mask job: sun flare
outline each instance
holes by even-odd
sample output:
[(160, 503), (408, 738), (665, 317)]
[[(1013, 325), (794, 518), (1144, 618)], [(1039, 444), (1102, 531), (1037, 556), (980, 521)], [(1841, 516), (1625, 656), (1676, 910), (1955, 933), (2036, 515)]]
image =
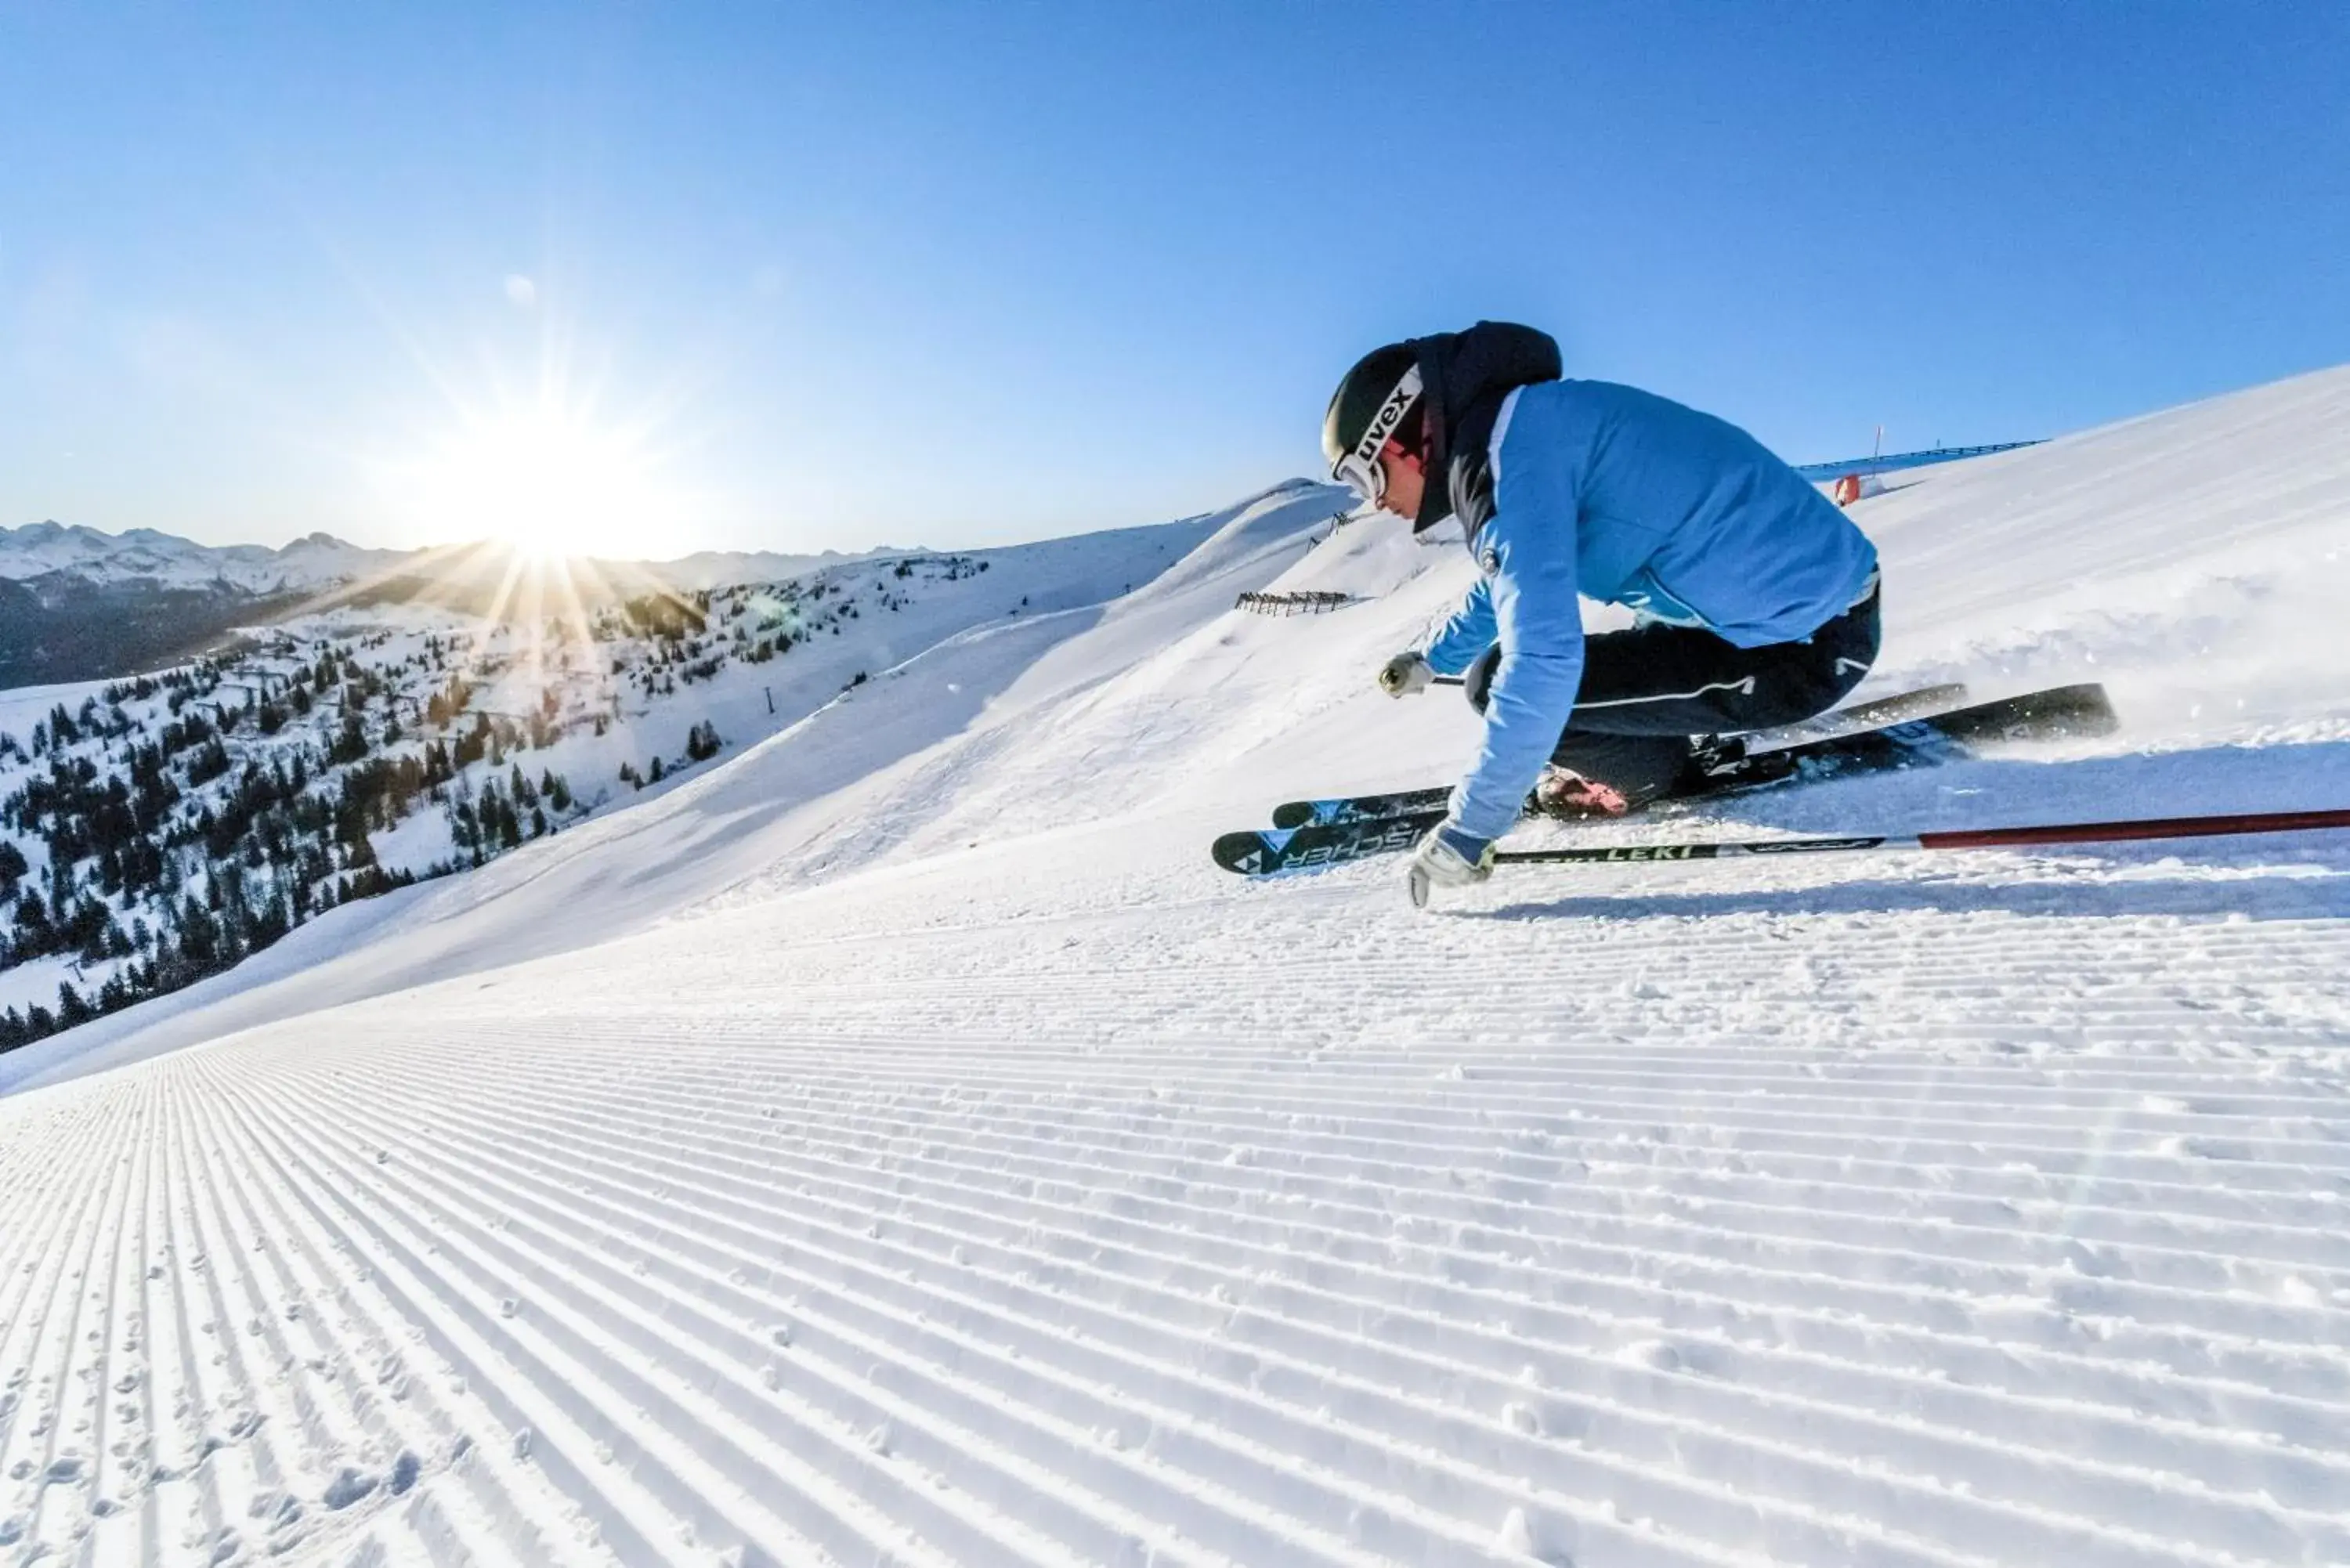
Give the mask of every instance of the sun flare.
[(435, 452), (413, 466), (411, 505), (421, 524), (445, 537), (503, 540), (527, 556), (631, 557), (658, 553), (664, 524), (672, 518), (674, 499), (659, 482), (655, 462), (635, 438), (561, 410), (532, 408), (471, 421)]

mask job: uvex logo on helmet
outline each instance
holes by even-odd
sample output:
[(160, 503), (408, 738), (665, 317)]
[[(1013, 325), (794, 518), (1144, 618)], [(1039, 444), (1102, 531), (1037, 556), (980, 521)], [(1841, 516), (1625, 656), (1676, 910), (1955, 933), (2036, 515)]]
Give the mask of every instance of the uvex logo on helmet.
[[(1366, 504), (1376, 506), (1383, 501), (1386, 488), (1386, 471), (1378, 459), (1382, 449), (1418, 403), (1424, 387), (1418, 364), (1409, 365), (1378, 407), (1359, 437), (1347, 450), (1336, 452), (1332, 466), (1332, 478), (1352, 488)], [(1334, 428), (1341, 418), (1338, 410), (1347, 389), (1343, 383), (1328, 422)], [(1334, 441), (1325, 451), (1336, 450)]]
[(1422, 390), (1420, 369), (1415, 365), (1408, 369), (1382, 404), (1354, 450), (1354, 456), (1367, 462), (1375, 460), (1395, 430), (1417, 401)]

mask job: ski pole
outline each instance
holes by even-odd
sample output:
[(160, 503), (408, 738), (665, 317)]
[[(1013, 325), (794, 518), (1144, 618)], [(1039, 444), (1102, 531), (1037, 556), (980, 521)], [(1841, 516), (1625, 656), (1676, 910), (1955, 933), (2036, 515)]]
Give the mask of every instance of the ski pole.
[(1883, 849), (1966, 849), (2025, 845), (2130, 841), (2326, 829), (2350, 828), (2350, 809), (2146, 819), (1890, 835), (1556, 848), (1497, 853), (1496, 864), (1653, 862)]

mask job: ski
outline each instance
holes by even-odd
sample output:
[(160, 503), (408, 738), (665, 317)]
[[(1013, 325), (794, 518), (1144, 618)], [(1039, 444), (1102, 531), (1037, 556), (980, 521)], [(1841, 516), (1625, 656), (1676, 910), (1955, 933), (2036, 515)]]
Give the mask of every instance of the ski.
[[(1840, 758), (1843, 742), (1856, 742), (1863, 753), (1883, 750), (1866, 737), (1887, 736), (1897, 744), (1930, 744), (1934, 732), (1902, 733), (1903, 726), (1921, 722), (1942, 732), (1944, 738), (1962, 743), (1989, 739), (2052, 739), (2072, 734), (2102, 734), (2112, 729), (2113, 716), (2101, 687), (2091, 685), (2055, 688), (1976, 705), (1920, 713), (1946, 695), (1964, 696), (1965, 687), (1953, 685), (1926, 689), (1836, 711), (1810, 723), (1846, 721), (1825, 736), (1752, 753), (1700, 789), (1670, 794), (1666, 799), (1698, 798), (1784, 777), (1806, 762), (1824, 764)], [(1371, 821), (1441, 808), (1449, 801), (1450, 786), (1377, 794), (1284, 803), (1274, 808), (1271, 817), (1275, 829)]]
[[(1935, 764), (1965, 756), (1969, 745), (2002, 741), (2039, 741), (2109, 733), (2116, 721), (2101, 685), (2056, 688), (1750, 755), (1709, 781), (1704, 788), (1668, 798), (1701, 799), (1798, 777), (1813, 780)], [(1219, 836), (1211, 846), (1212, 858), (1222, 868), (1258, 878), (1409, 849), (1446, 816), (1450, 791), (1433, 790), (1341, 802), (1351, 808), (1378, 802), (1384, 815), (1350, 815), (1262, 831), (1238, 831)], [(1567, 851), (1565, 858), (1608, 859), (1611, 851)]]
[(1263, 877), (1409, 849), (1446, 816), (1442, 805), (1405, 815), (1265, 831), (1245, 830), (1223, 834), (1214, 840), (1211, 852), (1217, 865), (1224, 869), (1253, 877)]
[(1746, 738), (1752, 748), (1773, 747), (1827, 738), (1911, 719), (1928, 717), (1966, 705), (1969, 691), (1965, 683), (1952, 682), (1925, 687), (1840, 708), (1806, 720), (1751, 733)]
[(1451, 785), (1393, 793), (1284, 803), (1274, 807), (1270, 819), (1276, 830), (1367, 823), (1441, 808), (1450, 798)]

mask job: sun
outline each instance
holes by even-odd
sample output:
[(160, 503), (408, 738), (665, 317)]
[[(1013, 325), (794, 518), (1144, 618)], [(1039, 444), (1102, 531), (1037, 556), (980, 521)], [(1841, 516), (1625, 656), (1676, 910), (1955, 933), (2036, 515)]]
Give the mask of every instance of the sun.
[(505, 409), (467, 420), (434, 450), (407, 467), (407, 506), (418, 524), (445, 539), (498, 539), (534, 557), (590, 556), (630, 559), (656, 551), (676, 516), (676, 498), (660, 481), (658, 462), (638, 436), (598, 424), (589, 414), (552, 405)]

